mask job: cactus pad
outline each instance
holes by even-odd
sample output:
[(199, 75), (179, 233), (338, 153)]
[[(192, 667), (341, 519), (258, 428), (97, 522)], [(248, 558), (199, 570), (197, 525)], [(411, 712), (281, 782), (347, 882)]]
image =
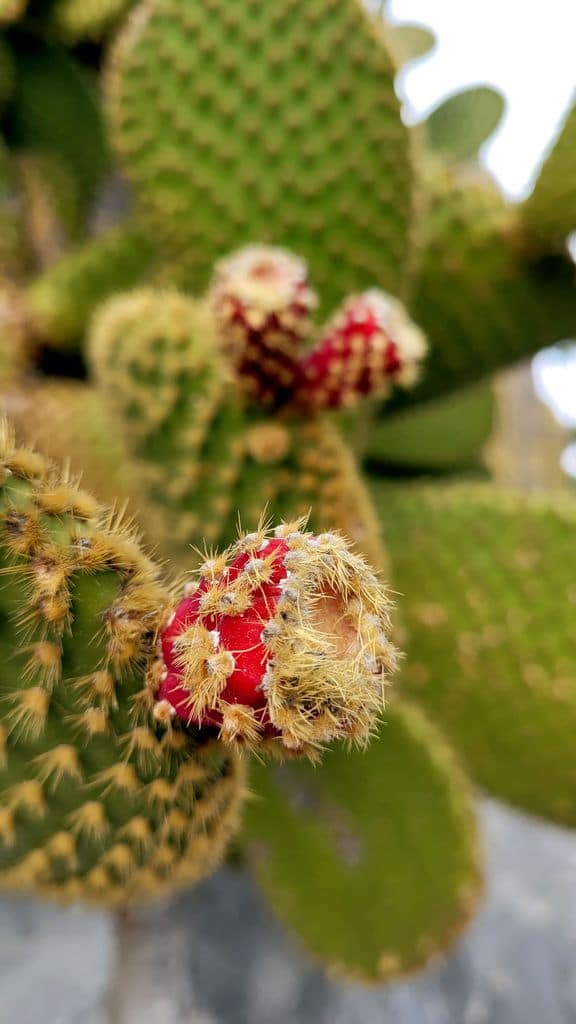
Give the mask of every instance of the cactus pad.
[(408, 655), (402, 680), (441, 726), (465, 759), (475, 778), (492, 793), (532, 812), (565, 824), (576, 825), (576, 773), (573, 756), (573, 739), (576, 728), (575, 653), (573, 638), (576, 567), (572, 541), (576, 520), (574, 505), (568, 499), (529, 498), (480, 485), (474, 486), (413, 487), (403, 491), (385, 486), (377, 492), (395, 586), (407, 596), (401, 604)]
[(477, 837), (470, 795), (456, 763), (438, 734), (415, 709), (394, 703), (386, 711), (386, 723), (366, 751), (329, 750), (325, 755), (321, 772), (298, 760), (266, 771), (255, 765), (252, 782), (259, 797), (247, 807), (246, 831), (254, 870), (274, 910), (313, 954), (324, 960), (333, 973), (357, 980), (384, 981), (411, 972), (454, 942), (475, 909), (481, 887)]
[(155, 682), (156, 635), (164, 619), (168, 598), (158, 580), (158, 573), (120, 522), (102, 513), (92, 498), (54, 471), (38, 454), (15, 447), (6, 431), (0, 441), (2, 574), (0, 647), (2, 654), (0, 735), (2, 751), (0, 774), (0, 886), (34, 891), (57, 900), (116, 905), (155, 895), (198, 878), (214, 865), (233, 826), (241, 789), (241, 774), (234, 757), (213, 743), (169, 731), (162, 736), (153, 727), (151, 712)]
[(574, 301), (574, 265), (567, 256), (527, 260), (518, 239), (519, 226), (517, 213), (489, 183), (461, 181), (447, 172), (436, 176), (431, 187), (431, 201), (425, 224), (420, 270), (415, 281), (410, 310), (415, 320), (426, 333), (430, 344), (430, 354), (421, 384), (411, 392), (397, 395), (396, 404), (410, 404), (445, 393), (482, 377), (546, 346), (572, 336), (576, 325), (576, 309)]
[(35, 332), (41, 338), (58, 347), (67, 348), (79, 347), (94, 309), (118, 290), (138, 285), (150, 270), (153, 263), (153, 248), (137, 225), (129, 222), (106, 232), (72, 251), (47, 271), (36, 278), (27, 291), (27, 304)]
[(568, 235), (576, 228), (576, 101), (568, 112), (557, 137), (547, 155), (532, 193), (523, 205), (522, 212), (525, 224), (536, 236), (558, 247), (563, 250)]
[(173, 261), (174, 283), (196, 290), (206, 285), (213, 261), (237, 246), (256, 240), (289, 247), (305, 257), (329, 310), (348, 293), (373, 283), (401, 295), (407, 271), (412, 203), (412, 178), (408, 130), (402, 123), (394, 87), (395, 70), (379, 28), (356, 0), (309, 0), (304, 6), (285, 0), (273, 4), (243, 0), (213, 0), (207, 5), (191, 0), (144, 0), (131, 14), (110, 57), (106, 106), (114, 145), (157, 241)]

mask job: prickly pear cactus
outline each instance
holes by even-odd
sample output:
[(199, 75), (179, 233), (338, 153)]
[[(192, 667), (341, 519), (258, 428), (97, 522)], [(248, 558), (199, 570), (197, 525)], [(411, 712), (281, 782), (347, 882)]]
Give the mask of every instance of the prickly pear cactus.
[(228, 251), (255, 240), (287, 246), (307, 258), (328, 309), (334, 307), (345, 295), (369, 283), (377, 283), (396, 294), (402, 291), (408, 271), (413, 187), (409, 135), (400, 118), (394, 87), (395, 69), (380, 26), (367, 16), (357, 0), (311, 0), (303, 7), (288, 0), (254, 4), (246, 0), (200, 4), (192, 0), (150, 0), (136, 7), (112, 50), (106, 84), (108, 121), (113, 142), (127, 176), (134, 183), (142, 215), (149, 220), (157, 246), (163, 247), (174, 282), (196, 290), (207, 283), (213, 262)]
[[(118, 630), (150, 653), (160, 614), (141, 602), (133, 574), (114, 552), (97, 572), (89, 571), (87, 539), (119, 535), (111, 520), (44, 502), (53, 483), (12, 468), (1, 494), (16, 507), (16, 535), (6, 531), (6, 629), (0, 632), (5, 669), (8, 799), (1, 799), (6, 878), (54, 894), (121, 901), (193, 877), (214, 861), (234, 817), (242, 783), (235, 748), (265, 747), (290, 758), (300, 745), (313, 755), (328, 738), (365, 735), (354, 682), (360, 664), (367, 708), (375, 710), (374, 658), (393, 653), (354, 617), (374, 586), (345, 587), (322, 537), (338, 526), (378, 568), (390, 561), (401, 608), (394, 632), (408, 652), (385, 723), (369, 751), (330, 751), (320, 774), (302, 762), (255, 768), (243, 842), (256, 875), (281, 919), (334, 970), (379, 980), (409, 972), (452, 941), (469, 918), (482, 885), (468, 781), (433, 726), (402, 700), (405, 691), (438, 721), (475, 781), (495, 794), (552, 820), (574, 825), (570, 682), (573, 678), (571, 512), (556, 503), (504, 498), (489, 485), (482, 452), (492, 429), (491, 373), (575, 332), (574, 268), (566, 243), (573, 225), (572, 111), (525, 203), (509, 204), (479, 165), (478, 151), (503, 113), (502, 98), (485, 86), (451, 97), (413, 130), (402, 121), (394, 88), (396, 65), (424, 55), (434, 38), (411, 25), (391, 31), (354, 1), (162, 0), (0, 4), (0, 129), (0, 296), (0, 386), (19, 435), (72, 462), (102, 497), (130, 501), (147, 536), (181, 567), (202, 564), (198, 598), (179, 590), (161, 647), (163, 665), (145, 725), (134, 724), (129, 697), (147, 690), (141, 659), (127, 673), (101, 663)], [(281, 556), (234, 550), (228, 561), (191, 546), (233, 541), (238, 519), (258, 539), (263, 509), (288, 521), (307, 513), (322, 555), (320, 600)], [(51, 558), (39, 565), (33, 550), (10, 554), (28, 522), (40, 524)], [(328, 593), (339, 627), (323, 650), (313, 605), (326, 605), (326, 572), (339, 593)], [(28, 604), (15, 660), (13, 620), (38, 573), (41, 603)], [(85, 803), (104, 806), (106, 830), (88, 813), (72, 818)], [(257, 618), (244, 605), (249, 579), (261, 595)], [(101, 189), (111, 165), (128, 181), (128, 196), (117, 184)], [(135, 593), (137, 619), (110, 612)], [(77, 732), (88, 719), (107, 724), (102, 735)], [(197, 829), (204, 785), (210, 825)], [(233, 650), (229, 639), (245, 628), (251, 642)], [(306, 640), (305, 665), (295, 657), (295, 637)], [(309, 569), (317, 571), (318, 544), (311, 544)], [(213, 816), (211, 794), (228, 794)], [(277, 674), (275, 643), (287, 673)], [(55, 383), (43, 375), (86, 378)]]
[(242, 790), (242, 770), (235, 756), (215, 743), (169, 730), (160, 735), (153, 725), (155, 643), (170, 601), (156, 570), (118, 518), (102, 512), (93, 500), (33, 452), (15, 447), (5, 431), (0, 442), (2, 570), (6, 577), (1, 592), (2, 693), (0, 795), (0, 886), (27, 889), (64, 901), (75, 899), (113, 905), (156, 895), (174, 886), (194, 881), (216, 864), (234, 827)]

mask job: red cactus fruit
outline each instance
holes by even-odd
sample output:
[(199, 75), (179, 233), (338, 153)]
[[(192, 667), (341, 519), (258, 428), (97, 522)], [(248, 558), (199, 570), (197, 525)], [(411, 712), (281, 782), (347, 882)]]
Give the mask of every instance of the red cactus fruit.
[(265, 744), (287, 753), (313, 755), (319, 745), (340, 737), (365, 742), (383, 705), (383, 690), (387, 676), (396, 666), (397, 654), (390, 640), (390, 602), (385, 589), (360, 557), (351, 552), (341, 536), (331, 533), (315, 536), (301, 531), (302, 522), (281, 525), (271, 538), (263, 528), (244, 537), (220, 557), (208, 557), (199, 571), (199, 580), (182, 599), (160, 640), (165, 669), (157, 695), (157, 714), (162, 720), (174, 715), (186, 726), (217, 727), (222, 741), (253, 746)]
[(427, 346), (423, 333), (410, 320), (403, 306), (399, 301), (376, 289), (372, 289), (360, 295), (348, 298), (323, 331), (318, 342), (303, 360), (301, 370), (302, 375), (297, 391), (298, 404), (312, 410), (347, 406), (363, 395), (387, 395), (394, 384), (405, 388), (413, 386), (418, 379), (420, 364), (426, 352)]
[(306, 263), (282, 248), (252, 245), (242, 249), (216, 264), (214, 278), (207, 297), (217, 319), (224, 347), (234, 364), (250, 399), (265, 405), (277, 404), (290, 391), (298, 375), (297, 363), (302, 342), (310, 333), (312, 313), (317, 303), (315, 293), (310, 289)]

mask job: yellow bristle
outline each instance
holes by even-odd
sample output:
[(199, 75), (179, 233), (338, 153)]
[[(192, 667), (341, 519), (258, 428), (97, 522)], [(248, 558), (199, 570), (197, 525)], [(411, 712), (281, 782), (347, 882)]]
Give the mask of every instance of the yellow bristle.
[(143, 816), (136, 816), (124, 825), (119, 831), (119, 835), (134, 843), (135, 845), (144, 850), (148, 848), (152, 842), (154, 837), (149, 820)]
[(37, 779), (31, 779), (16, 784), (7, 790), (5, 796), (9, 807), (14, 810), (26, 812), (35, 817), (43, 817), (47, 808), (42, 785)]
[(76, 853), (76, 845), (74, 837), (70, 832), (60, 831), (53, 835), (45, 845), (44, 849), (52, 859), (63, 862), (71, 869), (75, 867), (77, 862)]
[(14, 812), (8, 807), (0, 807), (0, 842), (5, 846), (11, 846), (15, 843), (16, 834)]
[(21, 653), (29, 655), (24, 671), (25, 678), (33, 678), (38, 675), (46, 689), (50, 690), (60, 677), (62, 652), (59, 644), (46, 641), (39, 641), (24, 648)]
[(137, 791), (140, 785), (137, 775), (132, 765), (125, 763), (117, 763), (104, 770), (95, 777), (93, 785), (104, 785), (103, 795), (114, 791), (133, 793)]
[(8, 737), (9, 733), (4, 725), (0, 723), (0, 768), (5, 768), (7, 763)]
[(79, 780), (83, 777), (78, 752), (72, 745), (61, 744), (35, 758), (33, 763), (38, 766), (38, 777), (42, 783), (51, 778), (55, 789), (64, 778), (68, 777)]
[(6, 696), (6, 700), (13, 705), (11, 710), (6, 714), (5, 719), (8, 724), (10, 735), (14, 733), (18, 738), (33, 741), (38, 740), (44, 730), (50, 702), (50, 696), (47, 691), (39, 687), (31, 687)]
[(109, 831), (110, 827), (104, 804), (98, 801), (87, 801), (70, 814), (68, 818), (70, 827), (75, 834), (84, 836), (97, 842), (101, 841)]
[(124, 879), (135, 870), (136, 864), (135, 858), (130, 846), (125, 843), (115, 843), (106, 853), (102, 859), (102, 863), (108, 868), (112, 869), (114, 873)]
[(153, 805), (165, 805), (171, 803), (174, 798), (174, 785), (166, 779), (159, 778), (150, 783), (146, 788), (146, 800)]

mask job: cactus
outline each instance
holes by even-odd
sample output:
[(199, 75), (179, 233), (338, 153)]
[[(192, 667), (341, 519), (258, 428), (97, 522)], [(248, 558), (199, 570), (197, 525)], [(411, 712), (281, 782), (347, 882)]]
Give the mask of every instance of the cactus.
[(546, 246), (551, 245), (558, 248), (560, 252), (564, 251), (566, 239), (576, 226), (576, 195), (574, 185), (574, 176), (576, 168), (576, 104), (573, 104), (569, 109), (555, 141), (549, 151), (538, 176), (531, 194), (523, 205), (523, 217), (529, 231)]
[(429, 113), (425, 123), (426, 143), (430, 150), (452, 165), (475, 158), (481, 145), (491, 136), (498, 126), (504, 114), (505, 106), (503, 98), (499, 92), (487, 86), (477, 86), (454, 94), (443, 101)]
[(574, 502), (543, 497), (530, 499), (485, 486), (446, 485), (397, 489), (380, 484), (380, 502), (395, 584), (408, 596), (403, 603), (404, 639), (410, 654), (404, 673), (404, 684), (443, 727), (479, 782), (492, 792), (532, 812), (572, 826), (576, 825), (576, 788), (570, 753), (576, 719), (573, 652), (568, 644), (574, 599), (574, 561), (567, 540), (575, 521)]
[(1, 440), (2, 568), (6, 581), (2, 588), (2, 734), (0, 886), (33, 890), (59, 900), (77, 899), (116, 906), (199, 878), (217, 859), (234, 824), (242, 786), (241, 770), (233, 755), (207, 741), (168, 730), (162, 737), (151, 728), (150, 710), (154, 700), (155, 637), (163, 622), (169, 601), (156, 569), (118, 518), (102, 512), (92, 498), (31, 451), (16, 448), (6, 431)]
[[(286, 0), (271, 5), (242, 2), (200, 5), (190, 0), (155, 0), (136, 7), (112, 51), (107, 78), (107, 112), (112, 141), (127, 175), (135, 185), (139, 206), (171, 268), (172, 283), (197, 291), (206, 285), (214, 261), (232, 248), (257, 240), (286, 246), (306, 259), (328, 310), (367, 281), (400, 295), (406, 280), (412, 209), (412, 179), (409, 135), (400, 118), (394, 87), (394, 67), (381, 31), (355, 0), (311, 0), (302, 8)], [(148, 102), (145, 96), (164, 97), (163, 103)]]
[[(47, 897), (117, 906), (195, 881), (216, 864), (235, 825), (242, 791), (242, 767), (232, 748), (249, 735), (230, 728), (231, 715), (222, 714), (222, 728), (213, 727), (217, 708), (187, 717), (185, 730), (178, 727), (184, 701), (168, 680), (182, 674), (176, 685), (186, 693), (192, 709), (204, 709), (209, 679), (214, 690), (221, 662), (230, 687), (238, 684), (223, 663), (237, 659), (239, 675), (247, 671), (245, 648), (268, 613), (269, 642), (264, 730), (282, 750), (317, 753), (320, 740), (340, 735), (365, 740), (383, 703), (382, 686), (396, 659), (388, 637), (388, 599), (366, 567), (335, 534), (314, 538), (288, 523), (267, 541), (265, 531), (239, 539), (235, 548), (204, 566), (196, 591), (200, 600), (193, 612), (195, 585), (177, 606), (129, 529), (33, 451), (17, 447), (5, 425), (0, 439), (2, 572), (7, 578), (2, 590), (0, 646), (3, 653), (0, 791), (0, 886), (34, 890)], [(302, 588), (294, 603), (279, 578), (289, 571)], [(263, 749), (255, 719), (249, 742)], [(287, 691), (295, 671), (301, 674), (300, 687)], [(232, 592), (241, 603), (237, 608), (224, 599)], [(304, 638), (310, 650), (298, 651), (298, 638)], [(252, 573), (250, 564), (259, 561), (262, 569)]]
[[(482, 454), (492, 423), (491, 373), (575, 331), (574, 268), (564, 245), (571, 225), (571, 114), (527, 202), (509, 204), (477, 163), (477, 152), (503, 111), (500, 97), (482, 87), (451, 98), (413, 131), (400, 120), (393, 65), (423, 52), (431, 37), (409, 28), (391, 33), (353, 0), (276, 1), (118, 0), (51, 0), (6, 31), (7, 55), (0, 163), (2, 334), (2, 400), (24, 442), (37, 433), (46, 453), (68, 459), (106, 502), (134, 495), (140, 526), (180, 570), (203, 563), (200, 592), (168, 594), (149, 568), (159, 607), (143, 622), (119, 618), (110, 588), (126, 579), (126, 566), (112, 559), (105, 572), (89, 572), (89, 547), (68, 544), (69, 536), (123, 538), (125, 533), (64, 481), (59, 491), (19, 460), (1, 487), (18, 509), (9, 543), (39, 543), (26, 524), (45, 523), (52, 560), (41, 564), (24, 551), (10, 568), (1, 596), (11, 616), (33, 578), (58, 591), (26, 609), (28, 632), (48, 609), (65, 617), (67, 629), (56, 643), (57, 621), (38, 637), (25, 635), (14, 658), (14, 629), (0, 629), (9, 769), (19, 775), (0, 798), (7, 880), (55, 895), (122, 902), (190, 879), (213, 864), (234, 824), (243, 786), (237, 747), (289, 755), (289, 764), (256, 767), (243, 836), (248, 857), (277, 914), (333, 969), (372, 979), (400, 976), (448, 945), (470, 916), (481, 884), (468, 782), (440, 736), (403, 698), (402, 689), (437, 719), (475, 781), (499, 796), (552, 820), (575, 824), (570, 738), (572, 707), (570, 510), (445, 481), (459, 474), (487, 476)], [(339, 528), (378, 569), (390, 558), (401, 606), (394, 633), (409, 655), (378, 741), (365, 752), (328, 751), (321, 773), (291, 758), (303, 749), (315, 759), (327, 738), (364, 739), (381, 704), (381, 670), (394, 664), (384, 596), (374, 608), (382, 620), (376, 645), (373, 620), (357, 622), (353, 588), (331, 529)], [(270, 561), (232, 549), (228, 561), (192, 545), (234, 542), (238, 518), (257, 537), (264, 506), (271, 517), (289, 522), (309, 513), (316, 541), (275, 537)], [(98, 653), (128, 626), (146, 647), (146, 661), (125, 674), (112, 665), (117, 707)], [(111, 191), (119, 222), (96, 238), (87, 230), (93, 207), (102, 224), (101, 186), (109, 164), (108, 140), (130, 190)], [(109, 773), (91, 802), (104, 805), (110, 828), (104, 837), (91, 810), (68, 827), (84, 793), (73, 773), (81, 766), (85, 783)], [(297, 553), (299, 544), (308, 556), (278, 595), (276, 576)], [(133, 722), (129, 697), (137, 689), (147, 697), (146, 724)], [(163, 636), (153, 698), (144, 676), (158, 653), (153, 633)], [(108, 728), (90, 737), (70, 730), (87, 718)], [(374, 579), (361, 571), (360, 598), (373, 605)], [(20, 18), (25, 5), (4, 4), (0, 20)], [(45, 381), (54, 371), (88, 377), (81, 382)], [(243, 609), (253, 573), (261, 597)], [(119, 22), (118, 40), (108, 45), (109, 16)], [(117, 792), (122, 778), (136, 777), (136, 789)], [(120, 558), (137, 550), (130, 539), (121, 542)], [(232, 650), (238, 630), (252, 642)], [(437, 486), (413, 478), (434, 473)], [(159, 613), (171, 601), (172, 623)]]
[[(95, 320), (91, 348), (95, 377), (126, 442), (146, 499), (144, 516), (148, 518), (150, 532), (166, 545), (166, 550), (184, 556), (184, 547), (198, 543), (201, 535), (210, 541), (229, 542), (238, 522), (255, 522), (264, 500), (275, 515), (293, 517), (312, 511), (313, 527), (322, 530), (332, 522), (357, 541), (370, 561), (383, 565), (375, 520), (352, 458), (331, 423), (315, 416), (303, 419), (299, 405), (266, 419), (263, 410), (240, 401), (238, 384), (247, 378), (250, 394), (269, 398), (274, 378), (266, 360), (264, 383), (254, 376), (260, 363), (242, 360), (234, 373), (235, 357), (228, 359), (228, 331), (218, 331), (219, 317), (210, 315), (210, 303), (199, 303), (181, 294), (146, 290), (110, 300)], [(289, 325), (288, 343), (294, 329)], [(295, 374), (301, 365), (294, 361)]]
[(26, 300), (35, 335), (46, 341), (58, 341), (60, 348), (73, 349), (77, 346), (93, 311), (100, 303), (120, 289), (129, 288), (138, 283), (153, 264), (153, 248), (136, 225), (127, 224), (110, 230), (85, 245), (73, 250), (44, 274), (35, 279), (27, 291)]
[(113, 28), (130, 6), (132, 0), (52, 0), (49, 12), (49, 23), (66, 42), (73, 43), (83, 39), (98, 40)]
[(309, 951), (327, 963), (333, 976), (373, 983), (409, 974), (453, 943), (472, 916), (482, 892), (480, 845), (467, 783), (444, 741), (415, 708), (394, 702), (387, 708), (385, 725), (366, 752), (345, 753), (333, 748), (325, 757), (321, 773), (297, 761), (267, 769), (256, 766), (251, 776), (261, 798), (247, 804), (245, 829), (251, 866), (277, 914)]

